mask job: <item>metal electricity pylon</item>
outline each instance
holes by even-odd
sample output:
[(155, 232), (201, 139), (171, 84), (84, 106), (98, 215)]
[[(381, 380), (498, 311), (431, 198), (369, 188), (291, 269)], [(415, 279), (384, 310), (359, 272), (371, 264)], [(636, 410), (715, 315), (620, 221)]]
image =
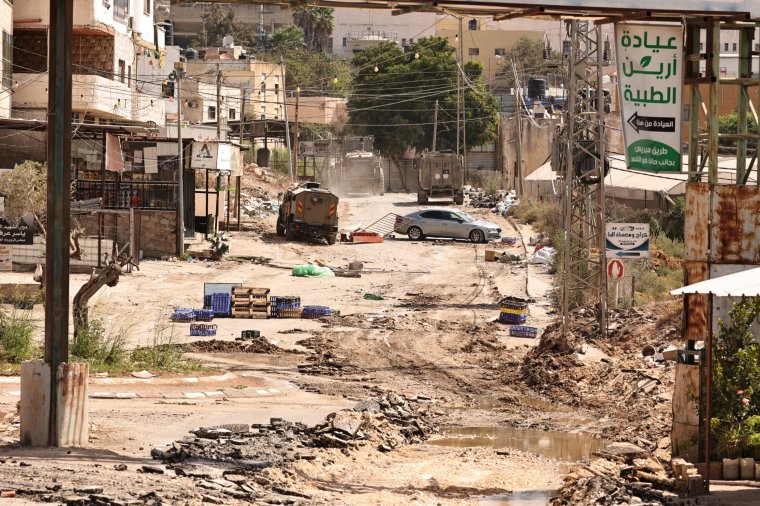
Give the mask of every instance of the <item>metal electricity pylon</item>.
[(607, 294), (604, 217), (604, 177), (608, 169), (604, 121), (605, 99), (602, 88), (603, 46), (601, 27), (583, 20), (569, 20), (567, 25), (571, 43), (568, 73), (568, 94), (560, 147), (561, 170), (565, 183), (563, 206), (565, 222), (562, 297), (562, 330), (565, 335), (569, 329), (571, 311), (576, 307), (594, 305), (602, 336), (606, 335)]

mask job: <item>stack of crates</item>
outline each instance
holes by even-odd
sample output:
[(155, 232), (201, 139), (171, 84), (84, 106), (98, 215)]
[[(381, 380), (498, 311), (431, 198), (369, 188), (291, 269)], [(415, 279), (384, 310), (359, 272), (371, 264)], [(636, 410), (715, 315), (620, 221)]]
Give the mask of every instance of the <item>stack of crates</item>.
[(215, 317), (227, 317), (230, 315), (231, 301), (231, 297), (230, 293), (212, 293), (214, 294), (204, 296), (204, 309), (212, 311)]
[(302, 312), (302, 318), (307, 319), (316, 319), (326, 317), (331, 315), (333, 313), (329, 307), (321, 306), (304, 306)]
[(202, 309), (198, 310), (194, 310), (194, 315), (195, 321), (205, 322), (209, 322), (213, 320), (214, 316), (214, 311), (209, 309)]
[(215, 336), (217, 331), (217, 325), (211, 324), (199, 324), (195, 323), (190, 325), (190, 336)]
[(264, 319), (269, 317), (268, 311), (270, 303), (269, 300), (269, 294), (270, 290), (267, 288), (241, 287), (234, 287), (232, 290), (232, 316), (236, 318), (262, 318)]
[(521, 324), (526, 322), (528, 311), (528, 305), (526, 300), (514, 297), (506, 297), (500, 301), (500, 310), (499, 321), (511, 324)]
[(174, 309), (174, 312), (171, 317), (171, 321), (183, 323), (187, 323), (195, 321), (195, 311), (191, 308), (183, 308), (179, 307)]
[(301, 303), (300, 297), (294, 296), (272, 296), (270, 299), (270, 314), (272, 318), (300, 318), (302, 314)]

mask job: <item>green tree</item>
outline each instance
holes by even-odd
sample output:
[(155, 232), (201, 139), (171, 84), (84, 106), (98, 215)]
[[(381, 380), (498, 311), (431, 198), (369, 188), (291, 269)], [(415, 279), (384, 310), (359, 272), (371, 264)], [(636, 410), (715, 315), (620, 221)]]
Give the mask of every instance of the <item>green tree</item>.
[(268, 51), (277, 54), (288, 53), (305, 48), (304, 33), (302, 29), (295, 25), (285, 25), (274, 32), (269, 40), (268, 47)]
[[(455, 148), (457, 131), (456, 113), (457, 109), (458, 70), (454, 50), (445, 38), (431, 37), (417, 40), (405, 53), (395, 43), (387, 42), (366, 49), (357, 54), (352, 61), (355, 71), (355, 82), (349, 100), (350, 122), (359, 133), (374, 136), (376, 149), (396, 161), (407, 147), (431, 148), (434, 122), (435, 100), (439, 102), (438, 137), (438, 149)], [(467, 145), (472, 146), (495, 140), (497, 120), (496, 100), (484, 90), (482, 76), (482, 67), (478, 64), (466, 64), (465, 69), (465, 105), (467, 121)]]
[(5, 198), (5, 207), (4, 214), (5, 218), (11, 221), (21, 218), (29, 214), (33, 216), (42, 234), (46, 234), (42, 219), (46, 210), (47, 198), (47, 169), (45, 164), (29, 160), (20, 164), (16, 164), (13, 170), (3, 173), (0, 177), (0, 192)]
[(257, 42), (257, 36), (255, 30), (250, 26), (236, 20), (235, 13), (231, 8), (218, 5), (212, 5), (206, 9), (202, 15), (202, 28), (200, 33), (191, 41), (191, 46), (202, 47), (217, 47), (222, 46), (223, 38), (228, 35), (232, 35), (236, 45), (247, 47), (255, 46)]
[(518, 39), (510, 49), (506, 56), (502, 58), (497, 74), (498, 79), (508, 87), (515, 87), (514, 75), (512, 68), (512, 59), (516, 63), (518, 74), (521, 78), (523, 86), (527, 86), (527, 79), (531, 77), (542, 78), (547, 78), (555, 74), (562, 74), (561, 53), (552, 51), (549, 59), (544, 59), (544, 43), (525, 36)]
[(300, 7), (293, 10), (293, 19), (295, 24), (303, 30), (307, 47), (312, 50), (320, 52), (325, 49), (332, 34), (334, 27), (334, 9), (321, 7)]

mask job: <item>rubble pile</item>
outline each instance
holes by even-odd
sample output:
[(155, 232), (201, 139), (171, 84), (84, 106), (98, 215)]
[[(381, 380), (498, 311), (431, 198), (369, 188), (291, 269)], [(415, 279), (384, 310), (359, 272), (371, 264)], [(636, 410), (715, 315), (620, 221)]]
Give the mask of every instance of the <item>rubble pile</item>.
[(669, 432), (671, 421), (671, 408), (675, 362), (665, 360), (660, 352), (680, 339), (679, 303), (673, 302), (624, 311), (610, 311), (608, 339), (604, 341), (594, 328), (596, 324), (593, 310), (578, 311), (571, 332), (565, 337), (559, 324), (549, 326), (544, 333), (538, 346), (527, 354), (518, 371), (519, 378), (534, 390), (555, 402), (599, 411), (609, 416), (610, 422), (602, 434), (607, 438), (624, 440), (651, 448), (652, 444), (648, 440), (658, 440)]
[[(657, 455), (631, 444), (625, 443), (613, 443), (597, 454), (599, 458), (577, 468), (565, 478), (565, 484), (551, 502), (552, 506), (563, 506), (567, 505), (586, 506), (630, 504), (650, 505), (671, 504), (686, 504), (673, 491), (676, 479), (671, 478)], [(690, 503), (694, 503), (694, 499), (686, 499)]]
[(495, 193), (486, 193), (479, 189), (477, 190), (464, 191), (469, 197), (469, 206), (475, 208), (485, 208), (492, 209), (492, 212), (500, 214), (506, 217), (510, 207), (514, 204), (516, 197), (514, 190), (509, 192), (503, 191), (499, 191)]
[(334, 354), (332, 351), (314, 353), (306, 358), (308, 363), (298, 365), (298, 371), (303, 374), (318, 375), (338, 376), (363, 373), (364, 371), (360, 368), (351, 364), (347, 357)]
[(195, 479), (197, 485), (209, 498), (205, 502), (224, 504), (225, 496), (243, 500), (267, 500), (266, 496), (272, 492), (281, 495), (310, 498), (288, 488), (288, 483), (274, 479), (275, 474), (267, 472), (273, 468), (282, 468), (295, 461), (320, 459), (320, 449), (338, 449), (345, 454), (363, 445), (371, 444), (379, 451), (388, 452), (401, 445), (424, 442), (432, 430), (428, 422), (431, 413), (426, 403), (406, 399), (393, 393), (386, 393), (359, 403), (352, 409), (332, 413), (313, 428), (273, 417), (268, 424), (232, 424), (199, 428), (191, 431), (192, 435), (176, 441), (166, 450), (156, 448), (151, 451), (152, 458), (161, 461), (178, 475)]
[(266, 354), (289, 353), (301, 353), (300, 351), (292, 350), (287, 350), (270, 343), (266, 338), (260, 336), (255, 338), (232, 341), (213, 340), (197, 341), (189, 343), (184, 346), (185, 351), (189, 352), (208, 353), (253, 353)]

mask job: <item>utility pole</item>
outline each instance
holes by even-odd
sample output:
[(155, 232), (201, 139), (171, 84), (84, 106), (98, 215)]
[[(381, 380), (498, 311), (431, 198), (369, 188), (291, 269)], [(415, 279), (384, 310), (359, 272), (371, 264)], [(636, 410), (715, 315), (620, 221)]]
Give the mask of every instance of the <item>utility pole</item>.
[[(295, 122), (294, 139), (293, 138), (294, 144), (293, 151), (294, 149), (295, 169), (295, 175), (298, 176), (299, 152), (299, 126), (298, 117), (299, 109), (300, 87), (297, 85), (296, 92), (295, 117), (294, 124)], [(304, 171), (304, 175), (306, 175), (305, 170)]]
[(456, 145), (457, 155), (462, 156), (463, 118), (464, 109), (463, 88), (464, 84), (459, 66), (463, 60), (463, 31), (462, 27), (463, 21), (461, 17), (458, 17), (457, 48), (457, 140)]
[(217, 109), (216, 118), (216, 128), (217, 140), (221, 140), (221, 116), (222, 112), (221, 107), (221, 78), (220, 65), (221, 64), (217, 63), (216, 82), (216, 111)]
[(522, 179), (523, 170), (522, 169), (522, 111), (524, 106), (524, 102), (521, 87), (521, 82), (518, 75), (516, 63), (513, 56), (511, 63), (515, 86), (515, 90), (518, 90), (516, 100), (517, 113), (516, 117), (517, 121), (517, 131), (516, 154), (517, 158), (516, 162), (515, 185), (518, 194), (522, 195), (523, 188)]
[(435, 102), (434, 125), (432, 144), (432, 151), (436, 152), (437, 142), (437, 131), (438, 111), (439, 103), (437, 99)]
[(285, 127), (286, 144), (288, 153), (288, 162), (290, 179), (292, 183), (294, 179), (293, 163), (292, 160), (291, 144), (287, 108), (286, 90), (285, 81), (285, 67), (283, 58), (281, 55), (280, 62), (280, 69), (282, 86), (283, 108)]
[(183, 173), (183, 146), (181, 124), (182, 113), (181, 84), (181, 79), (182, 75), (185, 71), (185, 63), (181, 61), (174, 63), (177, 94), (177, 132), (178, 154), (178, 174), (177, 178), (178, 182), (177, 214), (176, 239), (178, 257), (184, 253), (184, 196)]

